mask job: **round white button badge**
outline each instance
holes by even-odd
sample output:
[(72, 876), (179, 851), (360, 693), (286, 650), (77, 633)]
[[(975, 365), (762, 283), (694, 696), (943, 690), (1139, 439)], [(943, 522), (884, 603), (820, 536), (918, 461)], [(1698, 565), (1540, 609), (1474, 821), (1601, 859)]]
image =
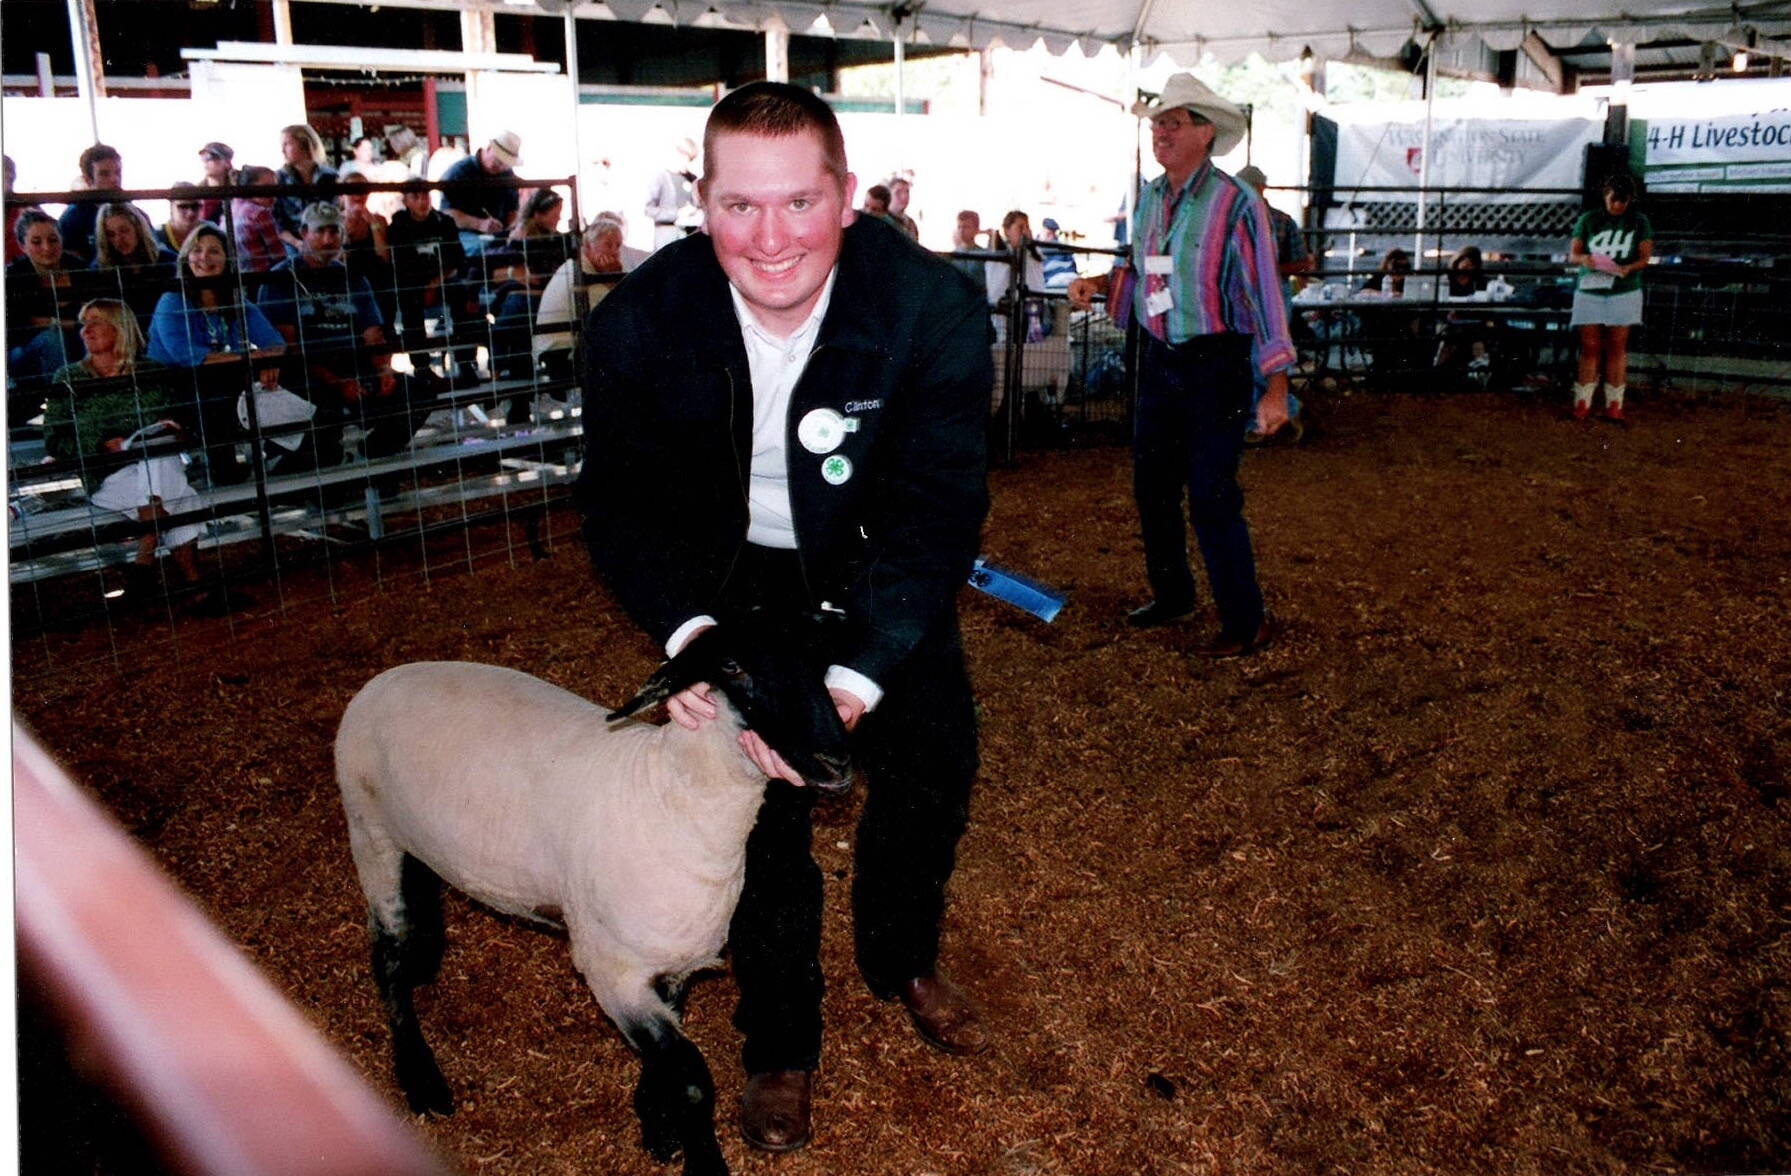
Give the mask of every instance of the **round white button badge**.
[(846, 431), (845, 420), (840, 413), (828, 408), (817, 408), (805, 414), (798, 423), (797, 438), (806, 450), (815, 454), (828, 454), (840, 446)]
[(822, 478), (831, 485), (839, 486), (849, 480), (854, 472), (851, 460), (842, 455), (833, 455), (824, 459), (821, 465)]

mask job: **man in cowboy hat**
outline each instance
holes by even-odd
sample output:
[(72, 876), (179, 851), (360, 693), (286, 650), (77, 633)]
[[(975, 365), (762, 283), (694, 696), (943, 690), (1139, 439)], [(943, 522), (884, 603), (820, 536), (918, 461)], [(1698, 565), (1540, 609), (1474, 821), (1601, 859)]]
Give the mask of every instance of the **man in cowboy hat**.
[(1212, 165), (1212, 156), (1233, 150), (1247, 131), (1247, 117), (1188, 73), (1173, 75), (1157, 98), (1134, 105), (1133, 114), (1150, 120), (1153, 154), (1166, 172), (1144, 187), (1135, 212), (1130, 257), (1105, 278), (1079, 279), (1069, 289), (1072, 304), (1085, 309), (1096, 293), (1107, 293), (1116, 319), (1137, 319), (1139, 397), (1134, 430), (1134, 482), (1153, 600), (1127, 617), (1133, 626), (1155, 626), (1179, 620), (1194, 611), (1196, 586), (1189, 568), (1181, 506), (1184, 489), (1221, 623), (1219, 635), (1198, 650), (1211, 658), (1244, 656), (1268, 644), (1273, 634), (1257, 581), (1253, 551), (1236, 474), (1252, 403), (1252, 358), (1269, 383), (1256, 411), (1256, 431), (1270, 435), (1287, 420), (1287, 372), (1295, 360), (1265, 206), (1255, 192)]

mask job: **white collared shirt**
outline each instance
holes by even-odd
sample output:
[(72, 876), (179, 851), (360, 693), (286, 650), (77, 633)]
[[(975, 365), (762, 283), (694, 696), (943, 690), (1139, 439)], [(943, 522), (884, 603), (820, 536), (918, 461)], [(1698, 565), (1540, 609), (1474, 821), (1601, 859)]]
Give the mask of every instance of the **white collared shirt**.
[(821, 323), (830, 302), (838, 266), (829, 275), (812, 312), (796, 331), (782, 340), (764, 329), (731, 282), (729, 288), (747, 354), (753, 392), (748, 541), (761, 546), (793, 551), (797, 546), (789, 495), (787, 439), (789, 406), (795, 384), (799, 381), (817, 340)]
[[(746, 541), (765, 547), (794, 550), (797, 544), (789, 493), (788, 464), (788, 419), (791, 397), (818, 339), (820, 326), (830, 303), (838, 265), (830, 273), (814, 309), (797, 330), (782, 340), (764, 329), (732, 282), (729, 289), (747, 355), (753, 394), (753, 415), (749, 485), (749, 523)], [(872, 710), (884, 693), (878, 684), (851, 668), (834, 664), (827, 672), (825, 685), (847, 690)], [(694, 617), (677, 628), (666, 644), (667, 654), (673, 656), (697, 629), (716, 623), (711, 616)]]

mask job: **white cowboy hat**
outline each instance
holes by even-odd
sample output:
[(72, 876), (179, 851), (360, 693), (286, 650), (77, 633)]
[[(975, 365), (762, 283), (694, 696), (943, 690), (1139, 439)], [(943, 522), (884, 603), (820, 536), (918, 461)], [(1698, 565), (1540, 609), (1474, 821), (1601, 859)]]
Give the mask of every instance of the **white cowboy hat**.
[(1219, 96), (1190, 73), (1177, 73), (1166, 80), (1161, 94), (1152, 100), (1136, 102), (1131, 112), (1139, 118), (1152, 118), (1167, 111), (1184, 108), (1208, 120), (1214, 125), (1216, 132), (1211, 152), (1215, 156), (1224, 155), (1237, 146), (1247, 134), (1248, 120), (1240, 108)]

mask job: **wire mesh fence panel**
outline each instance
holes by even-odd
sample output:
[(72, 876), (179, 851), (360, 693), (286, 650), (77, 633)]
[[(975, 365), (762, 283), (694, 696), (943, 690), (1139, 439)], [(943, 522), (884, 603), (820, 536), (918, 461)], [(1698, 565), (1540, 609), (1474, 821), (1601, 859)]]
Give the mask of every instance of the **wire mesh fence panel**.
[[(207, 191), (220, 220), (150, 228), (136, 201), (193, 204), (190, 191), (9, 195), (25, 257), (7, 267), (9, 572), (15, 672), (21, 680), (83, 664), (125, 664), (139, 647), (182, 647), (190, 613), (228, 616), (232, 633), (281, 610), (331, 605), (372, 591), (403, 593), (473, 569), (534, 559), (576, 539), (575, 513), (564, 510), (582, 453), (582, 407), (573, 357), (582, 318), (628, 267), (619, 226), (578, 225), (547, 196), (531, 195), (517, 234), (473, 233), (435, 205), (451, 185), (411, 183), (309, 189), (249, 183)], [(1308, 231), (1321, 262), (1289, 304), (1302, 359), (1297, 388), (1310, 401), (1336, 380), (1392, 391), (1532, 389), (1555, 395), (1572, 379), (1579, 345), (1570, 321), (1574, 276), (1550, 242), (1568, 213), (1554, 203), (1494, 216), (1471, 204), (1450, 204), (1427, 226), (1439, 248), (1476, 230), (1537, 233), (1526, 255), (1502, 257), (1457, 298), (1441, 252), (1397, 270), (1384, 264), (1414, 226), (1393, 218), (1378, 242), (1330, 227)], [(1127, 341), (1098, 297), (1088, 310), (1072, 308), (1064, 289), (1074, 276), (1106, 273), (1115, 251), (1050, 245), (1035, 259), (1021, 249), (953, 253), (950, 261), (989, 298), (992, 331), (991, 452), (999, 461), (1026, 447), (1129, 441), (1134, 391)], [(1663, 252), (1644, 273), (1645, 317), (1632, 338), (1632, 380), (1640, 389), (1791, 391), (1791, 243), (1760, 239), (1741, 255), (1658, 230)], [(34, 200), (94, 209), (80, 257)], [(276, 196), (299, 201), (298, 232), (282, 232), (269, 211)], [(550, 195), (568, 180), (491, 182)]]
[(1020, 415), (1018, 439), (1022, 446), (1115, 442), (1129, 439), (1132, 392), (1125, 334), (1114, 326), (1099, 300), (1090, 310), (1075, 310), (1062, 295), (1044, 297), (1046, 333), (1010, 342), (1018, 372), (1020, 395), (1015, 405)]
[[(11, 605), (16, 673), (51, 672), (72, 660), (117, 659), (121, 642), (181, 642), (179, 621), (190, 614), (247, 616), (419, 584), (484, 565), (536, 558), (572, 537), (572, 524), (548, 508), (565, 499), (578, 467), (583, 417), (571, 358), (584, 309), (606, 292), (621, 266), (618, 233), (560, 233), (561, 200), (533, 197), (515, 235), (467, 234), (431, 204), (433, 184), (384, 185), (398, 203), (389, 216), (369, 209), (364, 193), (305, 192), (299, 234), (255, 253), (252, 234), (268, 199), (253, 185), (221, 191), (223, 222), (188, 225), (179, 250), (89, 266), (61, 248), (53, 220), (27, 210), (19, 218), (44, 239), (34, 260), (8, 268), (8, 486)], [(138, 245), (147, 221), (116, 211), (133, 199), (181, 192), (110, 194), (95, 216), (97, 237)], [(548, 194), (567, 181), (509, 181)], [(59, 194), (70, 205), (101, 197)]]

